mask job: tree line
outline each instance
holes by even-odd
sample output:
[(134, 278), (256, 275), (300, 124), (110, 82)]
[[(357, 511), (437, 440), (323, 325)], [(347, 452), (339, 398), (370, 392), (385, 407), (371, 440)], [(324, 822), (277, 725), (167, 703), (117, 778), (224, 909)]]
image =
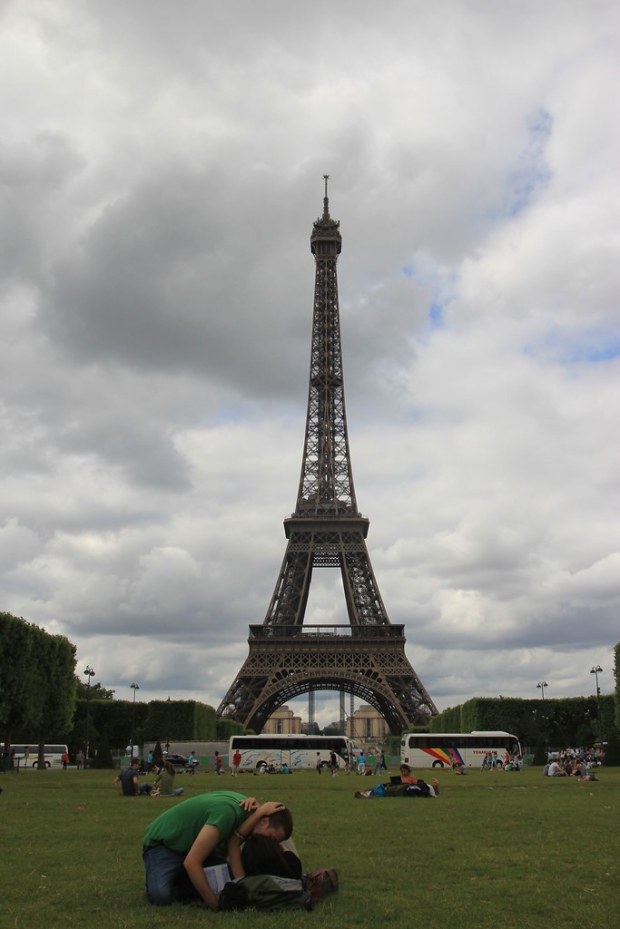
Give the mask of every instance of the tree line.
[(5, 612), (0, 612), (0, 740), (7, 749), (10, 744), (25, 742), (38, 746), (40, 769), (44, 768), (42, 755), (44, 743), (67, 742), (71, 756), (89, 746), (91, 763), (105, 768), (111, 764), (111, 748), (124, 750), (131, 740), (136, 747), (146, 741), (192, 741), (227, 740), (232, 734), (244, 731), (238, 722), (217, 717), (214, 707), (195, 701), (155, 700), (148, 703), (114, 699), (114, 691), (103, 687), (100, 683), (84, 684), (76, 675), (76, 648), (66, 637), (50, 634), (34, 624)]
[(64, 636), (50, 634), (34, 624), (5, 612), (0, 612), (0, 730), (5, 746), (12, 741), (13, 734), (27, 730), (42, 746), (49, 733), (66, 734), (72, 726), (76, 703), (75, 646)]
[(430, 722), (430, 732), (468, 732), (476, 730), (501, 730), (517, 734), (522, 745), (534, 750), (537, 757), (543, 757), (545, 749), (583, 746), (590, 747), (602, 741), (606, 743), (607, 764), (620, 764), (620, 642), (614, 648), (615, 689), (613, 693), (560, 699), (486, 698), (476, 697), (458, 706), (446, 709)]

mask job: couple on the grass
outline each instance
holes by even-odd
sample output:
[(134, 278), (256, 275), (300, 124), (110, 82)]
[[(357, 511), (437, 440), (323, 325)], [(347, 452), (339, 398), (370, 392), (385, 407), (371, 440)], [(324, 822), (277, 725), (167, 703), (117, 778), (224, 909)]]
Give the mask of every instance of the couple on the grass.
[(291, 840), (293, 826), (291, 813), (283, 804), (273, 801), (262, 804), (235, 791), (214, 791), (195, 796), (167, 810), (148, 827), (143, 842), (143, 858), (145, 866), (147, 897), (155, 906), (201, 898), (213, 911), (219, 908), (219, 895), (212, 890), (205, 874), (205, 867), (227, 862), (234, 879), (250, 874), (276, 874), (281, 877), (302, 878), (302, 867)]

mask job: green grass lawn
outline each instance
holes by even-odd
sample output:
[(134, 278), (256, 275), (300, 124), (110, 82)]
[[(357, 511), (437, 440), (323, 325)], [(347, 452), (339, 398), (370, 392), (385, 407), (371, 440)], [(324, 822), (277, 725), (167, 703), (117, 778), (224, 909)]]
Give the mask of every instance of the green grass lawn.
[(151, 907), (144, 898), (140, 840), (147, 824), (177, 799), (121, 798), (110, 787), (115, 772), (31, 771), (0, 775), (0, 875), (0, 926), (4, 929), (123, 929), (200, 926), (213, 919), (230, 927), (287, 927), (308, 924), (316, 927), (456, 929), (613, 929), (620, 924), (619, 865), (620, 768), (603, 770), (597, 783), (544, 778), (539, 767), (518, 773), (472, 771), (466, 778), (440, 771), (441, 795), (437, 800), (379, 799), (368, 801), (354, 799), (354, 790), (376, 784), (380, 778), (351, 775), (334, 778), (310, 772), (284, 776), (179, 775), (176, 782), (186, 787), (185, 798), (203, 790), (236, 789), (263, 800), (280, 799), (292, 808), (295, 820), (294, 838), (306, 869), (331, 865), (339, 870), (341, 891), (309, 912), (214, 914), (198, 906)]

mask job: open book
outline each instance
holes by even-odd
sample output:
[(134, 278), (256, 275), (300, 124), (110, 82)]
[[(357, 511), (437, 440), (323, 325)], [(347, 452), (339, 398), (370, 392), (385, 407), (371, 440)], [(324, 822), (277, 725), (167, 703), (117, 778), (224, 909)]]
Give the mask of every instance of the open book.
[(216, 894), (220, 893), (226, 883), (232, 880), (229, 869), (227, 864), (220, 864), (211, 866), (204, 867), (204, 872), (212, 891)]

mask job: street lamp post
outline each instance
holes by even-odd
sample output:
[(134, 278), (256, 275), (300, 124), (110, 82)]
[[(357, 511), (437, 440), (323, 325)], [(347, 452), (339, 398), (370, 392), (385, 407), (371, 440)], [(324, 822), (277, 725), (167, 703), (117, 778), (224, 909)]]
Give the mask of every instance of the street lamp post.
[(545, 699), (545, 688), (549, 686), (547, 682), (546, 681), (542, 681), (537, 684), (537, 688), (542, 690), (541, 691), (541, 695), (543, 700)]
[(135, 757), (134, 756), (134, 745), (135, 723), (135, 709), (136, 691), (140, 689), (138, 683), (131, 683), (130, 687), (133, 691), (132, 716), (131, 739), (130, 738), (131, 754), (131, 758)]
[(89, 767), (89, 760), (90, 756), (89, 749), (89, 733), (90, 711), (90, 696), (91, 678), (97, 673), (88, 665), (82, 673), (87, 676), (87, 687), (86, 710), (86, 735), (85, 740), (86, 744), (85, 767)]
[(590, 673), (595, 675), (597, 711), (599, 733), (600, 749), (602, 753), (603, 745), (603, 730), (600, 709), (600, 690), (598, 678), (598, 674), (603, 672), (601, 665), (598, 665), (591, 668)]
[(168, 697), (166, 703), (167, 701), (167, 732), (166, 749), (166, 753), (169, 754), (170, 744), (170, 709), (171, 699), (172, 698)]

